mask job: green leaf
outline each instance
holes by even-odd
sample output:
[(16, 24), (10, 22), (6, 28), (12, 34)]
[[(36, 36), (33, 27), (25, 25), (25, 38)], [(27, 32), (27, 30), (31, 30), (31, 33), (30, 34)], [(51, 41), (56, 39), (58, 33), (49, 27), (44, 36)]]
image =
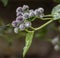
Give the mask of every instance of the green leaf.
[(60, 19), (60, 4), (56, 6), (52, 9), (52, 13), (51, 13), (53, 17), (54, 20), (56, 20)]
[(23, 50), (23, 56), (24, 58), (26, 54), (29, 49), (30, 45), (31, 47), (32, 40), (34, 33), (34, 31), (30, 31), (32, 32), (28, 32), (26, 35), (26, 41), (24, 42), (26, 42), (25, 46)]
[(1, 1), (4, 5), (5, 7), (8, 3), (8, 0), (1, 0)]

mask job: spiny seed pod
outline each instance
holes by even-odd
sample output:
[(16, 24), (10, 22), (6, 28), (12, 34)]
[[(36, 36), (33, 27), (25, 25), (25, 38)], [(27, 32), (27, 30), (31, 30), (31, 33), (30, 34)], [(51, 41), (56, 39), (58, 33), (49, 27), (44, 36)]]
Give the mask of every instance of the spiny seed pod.
[(18, 33), (18, 28), (16, 28), (18, 27), (14, 28), (14, 32), (17, 33)]
[(24, 21), (23, 16), (18, 16), (16, 19), (17, 22), (22, 23)]
[(25, 30), (25, 26), (23, 22), (22, 24), (20, 24), (19, 28), (21, 31)]
[(41, 13), (45, 12), (44, 11), (44, 9), (40, 7), (39, 9), (38, 7), (38, 11)]
[(54, 48), (57, 52), (58, 51), (60, 50), (60, 46), (59, 45), (55, 45)]
[(22, 12), (22, 7), (18, 7), (16, 10), (16, 12)]
[(17, 21), (13, 21), (11, 25), (14, 27), (18, 27), (18, 25), (19, 25)]
[(24, 13), (23, 15), (24, 19), (28, 19), (29, 17), (29, 13)]
[(31, 27), (31, 22), (27, 21), (26, 23), (25, 21), (25, 27), (28, 27), (26, 28)]
[(27, 5), (23, 5), (23, 9), (22, 7), (23, 11), (29, 10), (29, 6)]
[(23, 16), (23, 13), (21, 12), (17, 12), (16, 16)]

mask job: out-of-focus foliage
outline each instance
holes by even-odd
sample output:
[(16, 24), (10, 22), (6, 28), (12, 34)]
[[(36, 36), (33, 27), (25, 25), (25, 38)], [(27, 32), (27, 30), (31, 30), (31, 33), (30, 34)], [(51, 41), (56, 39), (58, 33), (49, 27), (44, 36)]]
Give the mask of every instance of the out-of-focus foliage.
[(13, 31), (13, 28), (6, 26), (6, 24), (4, 23), (2, 18), (0, 18), (0, 37), (6, 39), (6, 40), (10, 45), (14, 39), (18, 39), (23, 36), (25, 36), (25, 33), (24, 32), (20, 32), (17, 34), (16, 35)]
[(44, 37), (47, 32), (47, 27), (42, 28), (44, 29), (38, 30), (35, 34), (35, 38), (39, 38), (39, 39), (43, 38), (44, 40)]
[(55, 2), (60, 3), (60, 0), (52, 0)]
[(8, 3), (8, 0), (1, 0), (1, 1), (4, 5), (5, 7)]

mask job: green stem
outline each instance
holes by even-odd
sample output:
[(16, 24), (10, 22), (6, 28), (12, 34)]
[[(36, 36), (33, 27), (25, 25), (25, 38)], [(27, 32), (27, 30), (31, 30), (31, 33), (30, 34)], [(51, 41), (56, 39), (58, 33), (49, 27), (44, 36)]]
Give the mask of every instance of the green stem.
[(53, 21), (54, 20), (51, 20), (49, 21), (37, 28), (34, 29), (37, 30), (41, 29)]
[[(40, 18), (36, 16), (37, 17), (34, 17), (32, 21), (34, 21), (36, 19), (47, 20), (53, 19), (51, 18)], [(52, 17), (52, 15), (44, 15), (44, 17)]]
[(52, 15), (50, 14), (48, 15), (44, 15), (44, 17), (52, 17)]
[(24, 30), (29, 33), (30, 32), (32, 32), (27, 29)]
[(42, 18), (42, 20), (51, 20), (53, 18)]
[(35, 17), (34, 20), (36, 19), (47, 20), (51, 20), (53, 18), (43, 18)]
[(38, 18), (36, 17), (34, 17), (32, 21), (33, 21)]
[(41, 29), (53, 21), (54, 20), (49, 20), (49, 21), (37, 28), (30, 27), (35, 31)]

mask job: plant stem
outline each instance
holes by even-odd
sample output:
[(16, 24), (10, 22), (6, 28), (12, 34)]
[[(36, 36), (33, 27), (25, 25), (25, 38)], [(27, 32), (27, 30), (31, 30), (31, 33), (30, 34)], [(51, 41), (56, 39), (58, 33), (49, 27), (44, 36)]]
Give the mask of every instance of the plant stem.
[(53, 18), (42, 18), (42, 20), (51, 20)]
[(53, 21), (54, 20), (51, 20), (49, 21), (37, 28), (34, 29), (37, 30), (38, 30), (44, 27)]
[(34, 17), (32, 21), (33, 21), (38, 18), (36, 17)]
[(50, 14), (48, 15), (44, 15), (44, 17), (52, 17), (52, 15)]
[(54, 20), (49, 20), (49, 21), (37, 28), (30, 27), (32, 28), (30, 29), (34, 29), (32, 30), (36, 31), (43, 28), (44, 27), (53, 21)]
[(29, 33), (30, 32), (32, 32), (27, 29), (24, 30)]
[(51, 20), (53, 18), (43, 18), (35, 17), (34, 20), (36, 19), (47, 20)]
[[(38, 17), (39, 16), (34, 17), (32, 21), (34, 21), (36, 19), (47, 20), (53, 19), (52, 18), (52, 16), (53, 15), (44, 15), (44, 17), (42, 18)], [(51, 17), (51, 18), (44, 18), (45, 17)]]

